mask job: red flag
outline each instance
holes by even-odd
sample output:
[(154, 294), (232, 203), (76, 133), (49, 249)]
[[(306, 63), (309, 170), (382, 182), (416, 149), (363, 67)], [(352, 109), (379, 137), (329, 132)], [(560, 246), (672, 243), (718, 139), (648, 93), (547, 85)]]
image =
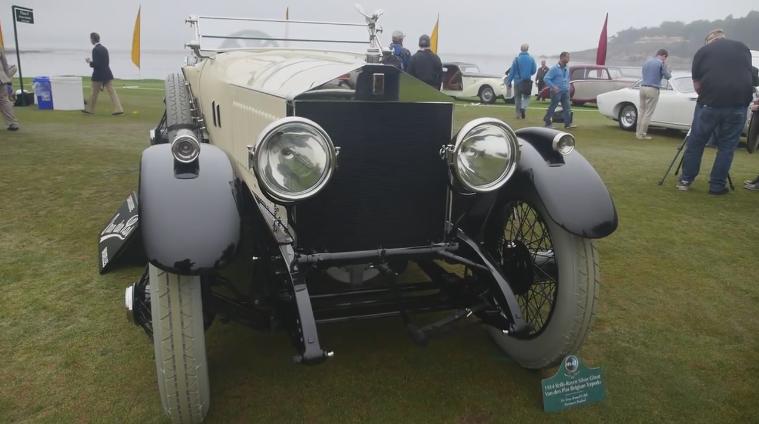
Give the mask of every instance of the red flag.
[(606, 16), (599, 40), (597, 51), (596, 64), (599, 65), (605, 65), (606, 58), (607, 52), (607, 34), (608, 12)]

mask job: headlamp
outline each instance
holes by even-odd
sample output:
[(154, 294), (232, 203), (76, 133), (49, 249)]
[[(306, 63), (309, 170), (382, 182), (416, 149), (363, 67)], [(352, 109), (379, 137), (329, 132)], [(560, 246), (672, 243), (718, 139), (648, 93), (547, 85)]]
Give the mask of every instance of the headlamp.
[(336, 165), (336, 150), (328, 134), (317, 124), (309, 119), (298, 117), (287, 117), (274, 122), (263, 130), (253, 150), (251, 165), (263, 190), (272, 198), (281, 202), (292, 202), (308, 198), (318, 193), (329, 181)]
[(516, 134), (505, 122), (493, 118), (481, 118), (468, 122), (457, 134), (453, 148), (449, 158), (449, 164), (458, 181), (467, 189), (474, 192), (490, 192), (502, 187), (515, 171), (519, 155), (519, 147)]

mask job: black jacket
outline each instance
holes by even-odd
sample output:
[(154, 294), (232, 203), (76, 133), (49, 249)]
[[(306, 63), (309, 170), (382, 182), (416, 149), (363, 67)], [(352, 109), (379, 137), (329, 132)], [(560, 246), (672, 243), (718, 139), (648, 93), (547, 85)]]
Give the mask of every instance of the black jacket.
[(692, 65), (692, 79), (701, 82), (701, 87), (698, 99), (699, 103), (714, 107), (746, 107), (752, 100), (752, 86), (751, 53), (746, 45), (738, 41), (726, 39), (718, 39), (700, 48), (694, 57)]
[(94, 47), (92, 51), (92, 59), (89, 65), (93, 68), (92, 81), (97, 81), (106, 83), (114, 78), (109, 65), (109, 55), (108, 51), (105, 47), (98, 43)]
[(406, 72), (428, 84), (439, 91), (442, 81), (442, 63), (439, 57), (429, 49), (417, 51), (411, 58)]

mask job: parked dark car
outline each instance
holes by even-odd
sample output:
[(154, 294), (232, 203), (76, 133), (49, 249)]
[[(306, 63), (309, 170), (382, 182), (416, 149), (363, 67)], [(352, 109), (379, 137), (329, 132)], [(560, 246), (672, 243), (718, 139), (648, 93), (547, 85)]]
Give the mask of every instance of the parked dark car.
[[(283, 329), (291, 335), (297, 363), (317, 364), (333, 356), (318, 327), (345, 320), (400, 316), (413, 340), (425, 344), (431, 335), (461, 319), (479, 320), (502, 350), (525, 368), (549, 367), (579, 349), (589, 330), (599, 296), (599, 257), (593, 240), (610, 235), (617, 228), (617, 214), (608, 190), (592, 166), (575, 149), (573, 135), (543, 127), (514, 130), (498, 118), (475, 118), (454, 134), (452, 99), (392, 66), (383, 65), (374, 32), (377, 14), (367, 17), (371, 37), (369, 50), (363, 54), (280, 48), (211, 51), (192, 43), (197, 62), (166, 78), (166, 112), (141, 156), (139, 187), (100, 235), (100, 270), (106, 272), (131, 241), (148, 259), (144, 276), (126, 290), (125, 302), (129, 317), (152, 336), (162, 408), (176, 422), (201, 422), (211, 403), (204, 332), (213, 322), (234, 320), (264, 331)], [(410, 262), (425, 274), (413, 283), (398, 278)], [(417, 315), (436, 311), (433, 324), (417, 325)], [(202, 42), (201, 22), (214, 18), (190, 18)]]
[[(582, 105), (586, 103), (596, 103), (597, 96), (604, 93), (632, 86), (638, 78), (626, 76), (617, 68), (600, 65), (580, 65), (569, 65), (570, 87), (570, 99), (573, 105)], [(549, 88), (545, 87), (539, 97), (546, 98), (550, 98)]]

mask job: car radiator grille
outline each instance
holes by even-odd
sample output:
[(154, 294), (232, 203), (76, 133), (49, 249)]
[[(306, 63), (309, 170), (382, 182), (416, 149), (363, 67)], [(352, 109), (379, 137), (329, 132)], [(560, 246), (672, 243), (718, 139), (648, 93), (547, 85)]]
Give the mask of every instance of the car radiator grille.
[(295, 115), (308, 118), (321, 125), (340, 149), (337, 169), (330, 184), (315, 197), (297, 205), (293, 215), (299, 250), (336, 252), (422, 245), (442, 240), (447, 186), (447, 168), (439, 153), (441, 146), (450, 143), (452, 105), (444, 103), (428, 103), (297, 101), (294, 108)]

